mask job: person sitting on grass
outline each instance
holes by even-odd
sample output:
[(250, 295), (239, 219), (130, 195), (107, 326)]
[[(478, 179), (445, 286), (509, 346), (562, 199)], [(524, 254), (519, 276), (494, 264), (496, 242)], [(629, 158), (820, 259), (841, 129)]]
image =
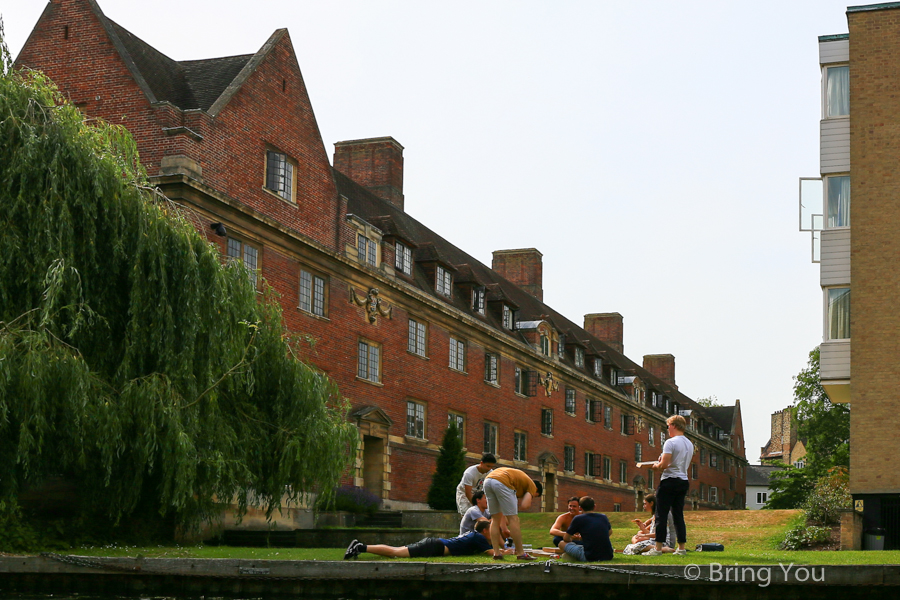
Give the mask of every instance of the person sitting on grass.
[[(560, 515), (556, 520), (550, 529), (550, 534), (553, 535), (553, 546), (558, 547), (559, 543), (562, 541), (566, 531), (571, 523), (573, 518), (582, 513), (579, 503), (579, 497), (571, 497), (568, 501), (567, 505), (568, 511)], [(573, 537), (573, 543), (580, 544), (581, 540), (580, 534)]]
[(473, 505), (465, 514), (462, 519), (460, 526), (459, 535), (463, 535), (472, 531), (477, 521), (490, 519), (490, 514), (487, 508), (487, 499), (483, 491), (480, 490), (473, 493), (472, 498)]
[[(438, 538), (426, 538), (408, 546), (396, 547), (385, 545), (367, 545), (355, 540), (350, 543), (344, 555), (344, 560), (355, 558), (362, 553), (369, 553), (381, 556), (400, 558), (425, 558), (445, 556), (466, 556), (481, 553), (493, 554), (490, 541), (482, 532), (490, 526), (490, 521), (477, 521), (474, 531), (450, 539)], [(513, 550), (500, 548), (499, 551), (504, 554), (513, 552)]]
[[(625, 547), (622, 553), (628, 555), (635, 555), (642, 554), (655, 546), (656, 516), (656, 499), (654, 494), (648, 494), (643, 501), (643, 505), (644, 509), (652, 513), (651, 518), (643, 522), (639, 519), (632, 520), (639, 526), (639, 532), (632, 537), (631, 543)], [(662, 551), (665, 552), (674, 552), (675, 540), (674, 521), (670, 510), (668, 515), (667, 532), (667, 539)]]
[[(579, 505), (584, 513), (574, 517), (571, 523), (558, 547), (573, 560), (580, 562), (589, 562), (605, 560), (611, 560), (614, 554), (610, 539), (612, 528), (605, 514), (593, 512), (596, 503), (590, 496), (580, 498)], [(573, 544), (573, 536), (577, 534), (581, 534), (583, 545)]]

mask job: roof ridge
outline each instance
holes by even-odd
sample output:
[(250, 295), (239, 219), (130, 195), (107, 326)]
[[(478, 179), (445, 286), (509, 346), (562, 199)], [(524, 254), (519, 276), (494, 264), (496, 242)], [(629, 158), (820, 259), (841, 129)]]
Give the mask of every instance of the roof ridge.
[(253, 54), (251, 58), (238, 74), (219, 96), (217, 100), (211, 105), (208, 111), (211, 116), (216, 116), (235, 94), (239, 91), (243, 84), (253, 73), (284, 36), (287, 32), (287, 28), (280, 28), (275, 31), (257, 52)]

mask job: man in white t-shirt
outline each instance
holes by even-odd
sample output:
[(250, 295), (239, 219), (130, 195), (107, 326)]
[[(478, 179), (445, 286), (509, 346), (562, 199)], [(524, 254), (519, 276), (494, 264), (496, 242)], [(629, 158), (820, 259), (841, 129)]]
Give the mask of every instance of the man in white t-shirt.
[(458, 512), (460, 515), (464, 515), (472, 505), (472, 496), (474, 492), (482, 489), (484, 480), (486, 476), (496, 465), (496, 459), (493, 454), (484, 454), (481, 459), (481, 462), (466, 469), (457, 488), (456, 497)]
[[(659, 486), (656, 495), (656, 523), (665, 523), (670, 510), (674, 521), (678, 547), (674, 553), (676, 555), (685, 555), (686, 530), (683, 512), (686, 495), (689, 489), (688, 469), (694, 452), (693, 444), (685, 436), (686, 421), (681, 415), (675, 415), (667, 418), (668, 436), (658, 461), (649, 468), (662, 472)], [(663, 554), (662, 548), (666, 540), (666, 527), (656, 527), (656, 548), (646, 552), (644, 556), (658, 556)]]

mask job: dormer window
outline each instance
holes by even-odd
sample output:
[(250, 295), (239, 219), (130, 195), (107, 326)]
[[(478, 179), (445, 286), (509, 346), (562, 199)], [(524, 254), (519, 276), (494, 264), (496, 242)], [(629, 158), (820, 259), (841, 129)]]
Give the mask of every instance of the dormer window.
[(377, 266), (377, 245), (375, 241), (368, 238), (362, 234), (358, 234), (357, 243), (357, 248), (360, 261), (373, 266)]
[(565, 334), (560, 334), (558, 340), (558, 357), (562, 360), (565, 356), (565, 350), (566, 338)]
[(514, 330), (514, 315), (512, 309), (508, 305), (504, 304), (502, 307), (502, 324), (505, 329), (510, 330)]
[(544, 356), (549, 356), (551, 352), (550, 348), (551, 342), (549, 336), (543, 333), (540, 336), (540, 346), (541, 354), (546, 355)]
[(575, 359), (575, 366), (580, 368), (584, 367), (584, 351), (581, 347), (576, 347), (574, 355)]
[(452, 294), (452, 278), (451, 273), (441, 266), (439, 264), (436, 268), (436, 276), (435, 291), (439, 294), (450, 298)]
[(595, 358), (593, 361), (593, 375), (598, 379), (602, 378), (602, 360), (599, 358)]
[(397, 242), (395, 246), (395, 268), (399, 271), (407, 275), (412, 275), (412, 253), (410, 248), (401, 242)]
[(472, 289), (472, 305), (473, 311), (483, 315), (485, 312), (485, 295), (486, 291), (484, 287), (477, 287)]

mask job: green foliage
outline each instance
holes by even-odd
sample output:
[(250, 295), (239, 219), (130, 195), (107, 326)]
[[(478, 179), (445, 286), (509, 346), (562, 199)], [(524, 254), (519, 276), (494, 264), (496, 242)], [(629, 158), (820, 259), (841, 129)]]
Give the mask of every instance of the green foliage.
[(455, 422), (451, 422), (445, 432), (432, 481), (427, 497), (428, 504), (433, 510), (456, 510), (456, 490), (466, 466), (465, 455), (459, 430)]
[(804, 504), (804, 508), (810, 520), (826, 525), (840, 522), (840, 512), (845, 509), (852, 508), (852, 498), (849, 492), (849, 475), (847, 469), (843, 467), (832, 467), (827, 474), (816, 481), (814, 489), (810, 492)]
[(83, 511), (101, 512), (112, 525), (137, 513), (189, 528), (217, 514), (217, 499), (235, 499), (242, 511), (251, 503), (275, 511), (285, 497), (293, 500), (312, 490), (333, 490), (355, 454), (356, 431), (345, 419), (347, 405), (332, 381), (296, 358), (296, 343), (285, 332), (275, 294), (268, 288), (260, 296), (240, 263), (222, 264), (219, 253), (187, 220), (180, 208), (148, 188), (134, 142), (124, 128), (86, 119), (75, 107), (67, 104), (49, 80), (39, 72), (14, 72), (4, 45), (0, 49), (0, 359), (0, 500), (11, 504), (27, 488), (37, 486), (48, 476), (60, 476), (76, 484)]
[(796, 525), (785, 533), (784, 538), (779, 545), (779, 548), (783, 550), (797, 550), (817, 544), (829, 542), (831, 534), (831, 527), (809, 526), (804, 522)]
[(807, 452), (807, 467), (816, 478), (824, 475), (831, 467), (840, 466), (849, 467), (850, 405), (832, 403), (821, 386), (819, 375), (819, 347), (809, 353), (808, 365), (794, 379), (794, 414), (798, 427), (799, 438), (804, 439)]
[(712, 407), (716, 407), (723, 406), (715, 394), (707, 397), (697, 399), (696, 402), (700, 405), (707, 408)]
[(801, 508), (808, 495), (813, 488), (813, 481), (807, 469), (801, 469), (788, 465), (781, 469), (775, 470), (771, 473), (769, 480), (769, 487), (771, 491), (765, 509), (792, 509)]

